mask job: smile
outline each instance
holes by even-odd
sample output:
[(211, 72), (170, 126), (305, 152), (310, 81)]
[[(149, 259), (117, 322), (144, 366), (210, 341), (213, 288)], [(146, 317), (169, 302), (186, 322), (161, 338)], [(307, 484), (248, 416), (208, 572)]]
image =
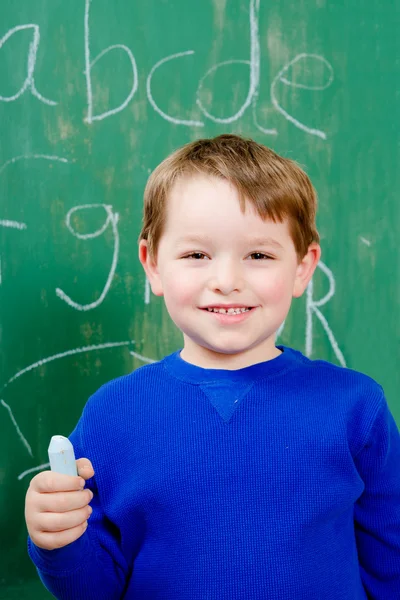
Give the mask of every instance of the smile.
[(241, 308), (243, 307), (240, 307), (236, 308), (230, 308), (226, 309), (222, 308), (209, 308), (203, 309), (209, 311), (207, 312), (212, 312), (222, 314), (234, 315), (241, 314), (247, 312), (249, 312), (252, 308), (253, 307)]

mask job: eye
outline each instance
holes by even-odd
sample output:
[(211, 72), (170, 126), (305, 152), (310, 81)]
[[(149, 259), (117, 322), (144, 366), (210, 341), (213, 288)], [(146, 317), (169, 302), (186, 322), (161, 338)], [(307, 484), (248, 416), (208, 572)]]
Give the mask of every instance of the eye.
[(268, 259), (272, 260), (274, 259), (270, 256), (260, 252), (255, 252), (251, 254), (250, 257), (253, 260), (263, 260)]
[(202, 260), (207, 258), (206, 255), (200, 252), (196, 252), (192, 253), (183, 257), (183, 258), (187, 258), (195, 260)]

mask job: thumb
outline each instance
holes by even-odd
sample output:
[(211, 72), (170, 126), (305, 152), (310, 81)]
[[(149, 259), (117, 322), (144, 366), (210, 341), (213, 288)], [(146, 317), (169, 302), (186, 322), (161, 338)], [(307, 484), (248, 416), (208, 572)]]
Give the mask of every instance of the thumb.
[(86, 480), (94, 476), (94, 470), (92, 464), (89, 459), (85, 458), (81, 458), (76, 461), (76, 462), (78, 473), (79, 476)]

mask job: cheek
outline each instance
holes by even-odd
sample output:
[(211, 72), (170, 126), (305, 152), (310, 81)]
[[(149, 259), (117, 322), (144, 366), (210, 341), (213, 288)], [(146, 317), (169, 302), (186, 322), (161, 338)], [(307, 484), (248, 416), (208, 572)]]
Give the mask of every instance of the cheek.
[(196, 303), (196, 297), (200, 290), (199, 277), (192, 273), (186, 273), (181, 271), (178, 273), (171, 271), (166, 277), (163, 284), (165, 301), (167, 305), (178, 305), (182, 306), (190, 304)]
[(281, 303), (284, 298), (289, 297), (289, 303), (291, 296), (291, 289), (287, 275), (280, 273), (270, 273), (267, 277), (259, 278), (257, 286), (260, 294), (271, 303)]

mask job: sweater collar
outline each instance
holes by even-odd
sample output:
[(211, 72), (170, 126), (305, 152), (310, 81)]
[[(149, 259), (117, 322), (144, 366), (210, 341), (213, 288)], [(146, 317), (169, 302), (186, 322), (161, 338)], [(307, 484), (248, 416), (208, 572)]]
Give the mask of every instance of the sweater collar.
[(217, 381), (242, 384), (249, 383), (259, 378), (263, 378), (273, 376), (288, 368), (295, 360), (295, 351), (287, 347), (278, 345), (277, 348), (282, 351), (280, 355), (270, 360), (254, 364), (237, 370), (215, 369), (209, 369), (203, 368), (185, 361), (180, 355), (181, 349), (164, 358), (164, 362), (165, 366), (169, 372), (179, 379), (196, 384), (205, 384)]

